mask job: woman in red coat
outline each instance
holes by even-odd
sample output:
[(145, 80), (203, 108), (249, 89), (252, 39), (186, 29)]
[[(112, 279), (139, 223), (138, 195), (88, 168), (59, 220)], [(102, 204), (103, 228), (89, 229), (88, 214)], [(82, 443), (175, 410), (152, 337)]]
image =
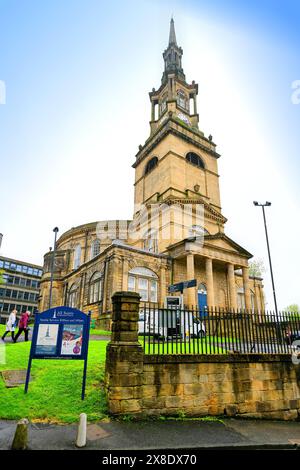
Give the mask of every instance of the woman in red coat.
[(15, 344), (17, 340), (23, 331), (25, 336), (25, 341), (28, 341), (28, 331), (29, 333), (28, 325), (29, 319), (31, 312), (29, 311), (27, 311), (22, 313), (19, 321), (18, 328), (19, 328), (17, 333), (14, 339)]

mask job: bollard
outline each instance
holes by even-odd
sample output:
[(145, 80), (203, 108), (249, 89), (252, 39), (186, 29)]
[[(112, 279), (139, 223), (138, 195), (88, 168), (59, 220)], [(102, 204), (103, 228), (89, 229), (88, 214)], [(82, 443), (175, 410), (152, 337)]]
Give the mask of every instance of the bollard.
[(13, 441), (11, 448), (13, 450), (26, 450), (28, 446), (28, 427), (29, 421), (25, 418), (24, 418), (19, 421), (18, 421)]
[(75, 445), (79, 448), (87, 446), (86, 445), (87, 425), (87, 416), (85, 413), (81, 413), (79, 419), (79, 423), (78, 428), (76, 441)]

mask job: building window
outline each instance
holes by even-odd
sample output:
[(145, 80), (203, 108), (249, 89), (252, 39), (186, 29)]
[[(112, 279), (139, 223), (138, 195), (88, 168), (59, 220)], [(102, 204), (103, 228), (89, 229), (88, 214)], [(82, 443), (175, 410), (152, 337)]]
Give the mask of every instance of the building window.
[(81, 262), (81, 246), (79, 244), (75, 247), (74, 254), (74, 269), (76, 269), (80, 266)]
[(189, 152), (186, 156), (186, 160), (190, 163), (198, 167), (199, 168), (205, 169), (204, 163), (203, 162), (201, 158), (196, 154), (192, 152)]
[(146, 268), (139, 267), (133, 269), (129, 271), (128, 276), (128, 290), (130, 291), (139, 293), (141, 297), (141, 301), (148, 302), (157, 302), (158, 296), (158, 278), (156, 274), (152, 271)]
[(93, 241), (91, 247), (91, 259), (92, 259), (97, 256), (100, 252), (100, 240), (97, 239)]
[(156, 157), (154, 157), (150, 159), (147, 164), (145, 168), (145, 175), (146, 175), (156, 167), (158, 163), (158, 158)]
[(92, 275), (90, 282), (89, 293), (89, 303), (93, 303), (98, 302), (102, 300), (102, 273), (98, 272), (97, 272)]
[(177, 93), (177, 103), (180, 107), (185, 109), (188, 110), (188, 100), (185, 93), (181, 90), (180, 89)]
[(150, 229), (144, 234), (143, 238), (144, 242), (143, 243), (143, 248), (148, 251), (153, 253), (157, 253), (158, 251), (157, 234), (156, 230)]
[(245, 300), (244, 289), (242, 288), (238, 288), (237, 291), (237, 304), (238, 310), (245, 310)]
[(73, 284), (70, 289), (68, 297), (68, 306), (73, 308), (77, 307), (78, 297), (78, 286)]
[(254, 313), (255, 310), (255, 295), (253, 291), (251, 289), (250, 294), (251, 304), (251, 308)]

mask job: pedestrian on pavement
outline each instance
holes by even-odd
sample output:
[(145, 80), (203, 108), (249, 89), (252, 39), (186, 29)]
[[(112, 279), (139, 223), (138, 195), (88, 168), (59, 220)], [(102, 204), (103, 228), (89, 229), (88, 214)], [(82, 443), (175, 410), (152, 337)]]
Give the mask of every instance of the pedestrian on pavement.
[(15, 308), (9, 315), (8, 319), (6, 323), (6, 330), (2, 337), (3, 342), (6, 336), (10, 331), (13, 342), (14, 340), (14, 330), (15, 332), (17, 310)]
[(26, 311), (21, 314), (21, 319), (20, 317), (18, 328), (19, 328), (17, 333), (14, 339), (15, 344), (17, 340), (18, 339), (22, 332), (24, 332), (25, 337), (25, 341), (28, 341), (28, 335), (29, 331), (28, 324), (31, 312), (30, 311)]

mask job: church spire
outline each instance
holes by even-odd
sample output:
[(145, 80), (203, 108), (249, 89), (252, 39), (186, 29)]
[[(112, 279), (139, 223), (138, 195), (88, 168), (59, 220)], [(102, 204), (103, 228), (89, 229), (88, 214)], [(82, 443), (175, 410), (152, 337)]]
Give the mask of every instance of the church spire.
[(173, 74), (181, 80), (185, 81), (185, 76), (183, 71), (181, 62), (182, 58), (183, 52), (182, 48), (177, 45), (175, 30), (174, 20), (175, 19), (171, 18), (170, 24), (169, 41), (168, 48), (164, 51), (163, 56), (165, 64), (165, 68), (162, 79), (162, 84), (166, 83), (170, 74)]
[(176, 36), (175, 31), (174, 20), (172, 16), (170, 23), (169, 43), (169, 46), (173, 44), (177, 46)]

